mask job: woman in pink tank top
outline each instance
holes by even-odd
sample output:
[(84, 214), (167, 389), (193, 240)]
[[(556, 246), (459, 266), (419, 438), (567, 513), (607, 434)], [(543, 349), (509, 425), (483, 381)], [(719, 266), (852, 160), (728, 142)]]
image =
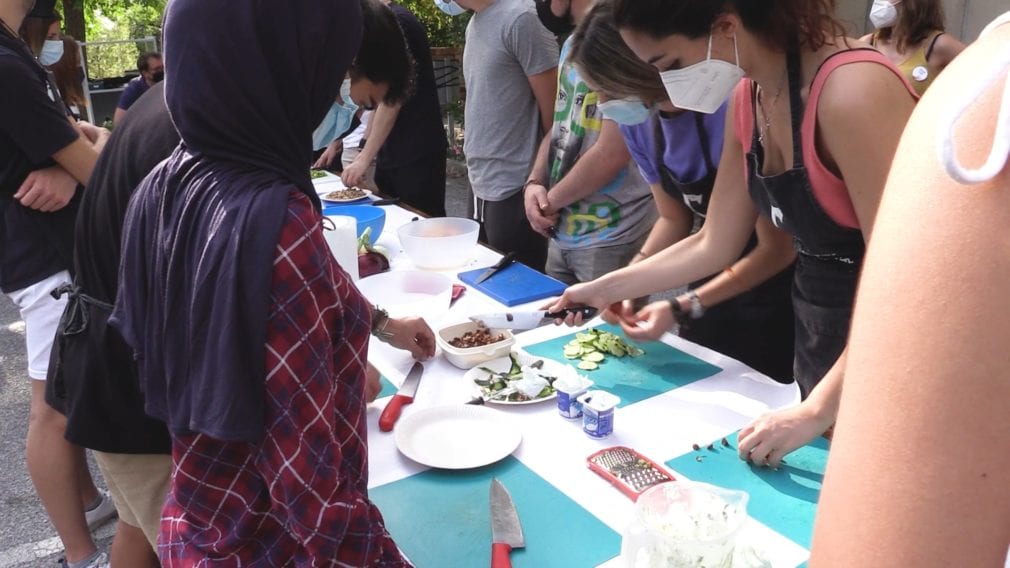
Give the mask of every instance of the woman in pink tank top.
[[(763, 417), (739, 432), (741, 458), (776, 467), (783, 456), (828, 430), (834, 424), (844, 371), (847, 334), (859, 269), (895, 148), (917, 98), (896, 68), (878, 52), (846, 35), (834, 16), (834, 0), (614, 0), (615, 21), (625, 41), (638, 57), (658, 70), (672, 102), (680, 108), (710, 113), (732, 95), (723, 152), (705, 227), (696, 234), (650, 258), (592, 282), (570, 288), (553, 308), (582, 303), (602, 307), (716, 273), (740, 254), (759, 214), (794, 236), (798, 253), (793, 285), (793, 304), (795, 315), (794, 372), (804, 403)], [(647, 327), (652, 323), (647, 319), (633, 323)]]

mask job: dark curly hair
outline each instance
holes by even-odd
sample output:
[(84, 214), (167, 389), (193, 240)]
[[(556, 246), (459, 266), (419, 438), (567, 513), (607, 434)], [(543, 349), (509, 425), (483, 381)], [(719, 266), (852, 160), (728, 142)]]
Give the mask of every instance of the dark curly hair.
[(401, 28), (392, 10), (378, 0), (361, 0), (363, 23), (363, 32), (361, 44), (357, 55), (349, 70), (351, 78), (364, 78), (375, 83), (389, 86), (383, 102), (393, 105), (406, 101), (413, 94), (415, 73), (414, 61)]
[(832, 38), (846, 35), (844, 28), (834, 16), (836, 0), (614, 0), (615, 24), (620, 28), (632, 29), (658, 39), (676, 34), (695, 39), (708, 36), (718, 15), (732, 11), (739, 15), (746, 29), (756, 34), (775, 49), (786, 50), (792, 41), (798, 41), (800, 46), (812, 50), (817, 50), (830, 42)]

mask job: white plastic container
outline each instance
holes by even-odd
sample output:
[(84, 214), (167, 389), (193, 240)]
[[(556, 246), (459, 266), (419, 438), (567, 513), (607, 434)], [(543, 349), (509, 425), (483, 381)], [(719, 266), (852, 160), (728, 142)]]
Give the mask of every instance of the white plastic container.
[(677, 480), (657, 485), (645, 491), (635, 503), (635, 519), (623, 534), (621, 556), (627, 568), (727, 568), (733, 565), (735, 550), (740, 530), (747, 518), (746, 505), (749, 497), (747, 493), (723, 488), (705, 483)]
[(471, 219), (447, 217), (424, 219), (405, 224), (398, 229), (398, 235), (402, 246), (409, 259), (419, 268), (430, 270), (442, 270), (461, 266), (472, 260), (476, 247), (479, 229), (479, 224)]
[(331, 251), (339, 264), (349, 275), (353, 281), (357, 281), (359, 277), (358, 264), (358, 248), (356, 218), (348, 216), (327, 216), (328, 220), (332, 222), (333, 228), (327, 227), (328, 223), (324, 223), (323, 235)]
[(608, 392), (601, 390), (591, 390), (580, 395), (577, 400), (581, 407), (583, 422), (583, 430), (585, 434), (593, 438), (601, 439), (610, 436), (613, 432), (616, 407), (620, 402), (620, 398)]
[(556, 380), (553, 386), (557, 392), (557, 406), (562, 417), (569, 419), (577, 419), (583, 417), (583, 410), (582, 405), (577, 399), (587, 392), (594, 385), (594, 382), (577, 374), (573, 380), (568, 380), (560, 379)]
[(449, 308), (452, 291), (452, 281), (449, 277), (437, 273), (418, 271), (398, 271), (382, 273), (362, 279), (356, 285), (370, 302), (388, 311), (391, 317), (421, 317), (427, 320), (429, 325), (439, 320)]
[(469, 348), (458, 348), (451, 345), (450, 341), (480, 327), (476, 322), (466, 322), (449, 326), (439, 330), (436, 336), (436, 343), (442, 350), (447, 360), (453, 365), (461, 369), (467, 370), (492, 360), (505, 357), (509, 354), (515, 341), (513, 334), (508, 330), (489, 329), (492, 335), (504, 335), (504, 340), (491, 344)]

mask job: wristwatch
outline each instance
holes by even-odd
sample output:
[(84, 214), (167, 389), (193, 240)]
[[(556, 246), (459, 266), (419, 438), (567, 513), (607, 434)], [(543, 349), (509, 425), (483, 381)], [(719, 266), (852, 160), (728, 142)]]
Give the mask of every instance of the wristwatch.
[(692, 319), (699, 319), (705, 315), (705, 308), (695, 290), (691, 290), (687, 293), (687, 297), (690, 307), (690, 315)]
[(390, 317), (387, 311), (376, 305), (377, 306), (373, 306), (371, 322), (371, 334), (380, 340), (385, 342), (390, 340), (394, 335), (386, 329), (389, 323)]

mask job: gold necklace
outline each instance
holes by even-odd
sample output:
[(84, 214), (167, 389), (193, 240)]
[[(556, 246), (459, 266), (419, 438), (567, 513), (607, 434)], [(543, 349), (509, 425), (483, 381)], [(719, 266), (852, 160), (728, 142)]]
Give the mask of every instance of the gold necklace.
[[(771, 123), (771, 116), (764, 107), (763, 100), (763, 88), (757, 94), (757, 101), (762, 115), (764, 128), (759, 132), (758, 141), (763, 147), (767, 133), (770, 131)], [(782, 77), (780, 80), (776, 93), (773, 98), (771, 106), (772, 111), (774, 111), (781, 94), (785, 85), (787, 74), (787, 69), (784, 69)]]

